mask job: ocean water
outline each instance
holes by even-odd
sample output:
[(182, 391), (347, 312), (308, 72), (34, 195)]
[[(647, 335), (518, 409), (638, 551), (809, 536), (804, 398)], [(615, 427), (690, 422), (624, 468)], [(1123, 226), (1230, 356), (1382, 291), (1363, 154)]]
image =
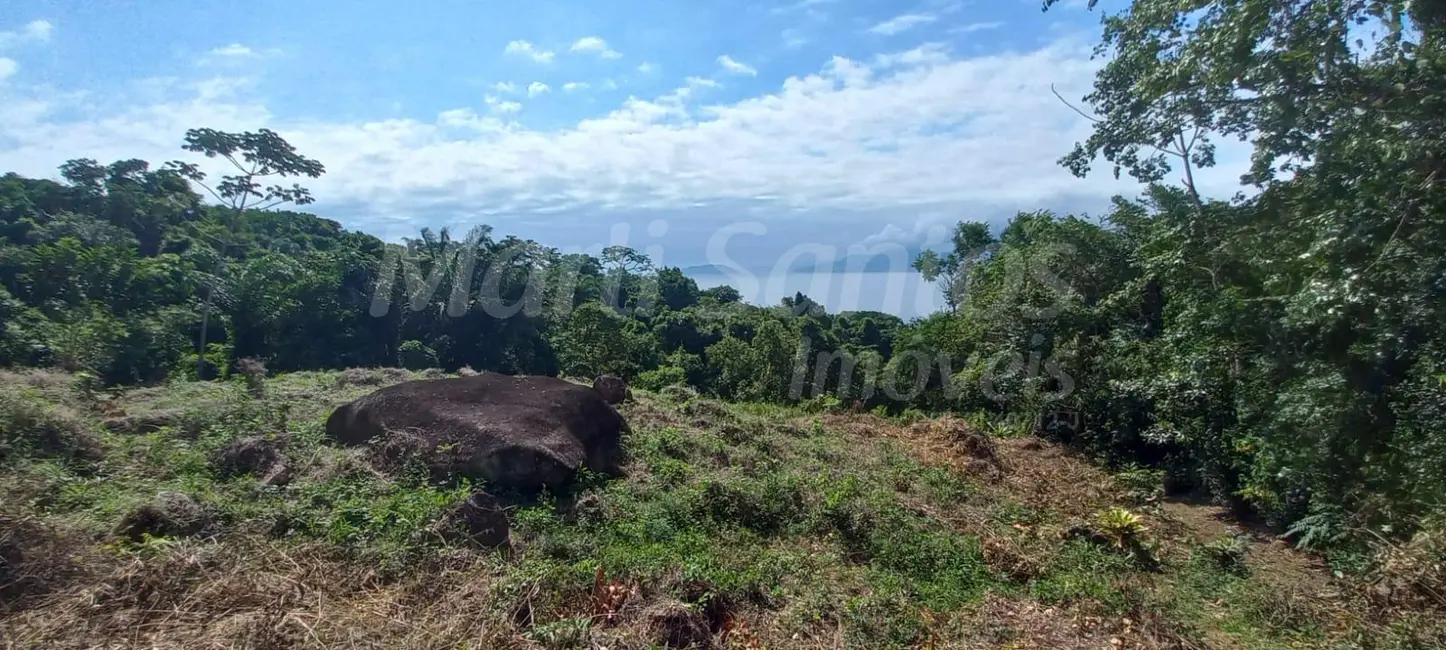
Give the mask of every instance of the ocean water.
[(946, 308), (938, 284), (926, 281), (915, 271), (853, 272), (831, 272), (827, 271), (756, 274), (723, 271), (689, 275), (704, 289), (726, 284), (738, 289), (746, 302), (766, 306), (778, 305), (784, 297), (791, 297), (797, 292), (801, 292), (827, 308), (830, 313), (857, 310), (872, 310), (896, 315), (906, 320), (924, 316)]

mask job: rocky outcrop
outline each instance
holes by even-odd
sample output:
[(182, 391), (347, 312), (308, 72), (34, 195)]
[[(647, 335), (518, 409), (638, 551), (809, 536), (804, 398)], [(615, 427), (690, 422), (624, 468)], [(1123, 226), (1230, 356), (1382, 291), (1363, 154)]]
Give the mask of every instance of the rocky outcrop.
[(387, 470), (421, 462), (436, 476), (477, 478), (494, 487), (533, 490), (568, 483), (581, 466), (606, 474), (617, 474), (621, 460), (620, 436), (629, 429), (626, 422), (598, 391), (557, 378), (483, 373), (471, 377), (410, 381), (381, 389), (335, 410), (326, 423), (327, 435), (346, 445), (371, 445), (374, 451), (398, 456)]

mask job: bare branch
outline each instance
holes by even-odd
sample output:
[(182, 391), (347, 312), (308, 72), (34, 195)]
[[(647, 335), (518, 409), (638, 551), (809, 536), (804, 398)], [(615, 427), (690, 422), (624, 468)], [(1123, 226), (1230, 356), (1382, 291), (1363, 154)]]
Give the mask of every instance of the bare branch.
[(1050, 87), (1051, 92), (1065, 105), (1083, 117), (1097, 123), (1102, 122), (1102, 119), (1089, 115), (1079, 108), (1072, 104), (1064, 98), (1060, 94), (1055, 88), (1054, 84), (1051, 82)]

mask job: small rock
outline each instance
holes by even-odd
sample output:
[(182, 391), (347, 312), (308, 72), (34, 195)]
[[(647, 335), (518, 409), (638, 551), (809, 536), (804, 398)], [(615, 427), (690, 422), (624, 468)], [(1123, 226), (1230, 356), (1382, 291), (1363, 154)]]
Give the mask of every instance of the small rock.
[(207, 510), (188, 495), (175, 492), (161, 492), (151, 502), (140, 504), (124, 516), (115, 528), (115, 534), (135, 542), (142, 542), (147, 534), (153, 537), (188, 537), (202, 535), (213, 531), (214, 524)]
[(452, 505), (434, 525), (434, 531), (446, 541), (453, 542), (464, 540), (489, 548), (504, 546), (509, 543), (509, 524), (501, 504), (492, 496), (484, 492), (476, 492), (468, 497)]
[(624, 380), (614, 375), (606, 374), (596, 378), (592, 387), (610, 404), (616, 405), (622, 403), (631, 397), (629, 388)]

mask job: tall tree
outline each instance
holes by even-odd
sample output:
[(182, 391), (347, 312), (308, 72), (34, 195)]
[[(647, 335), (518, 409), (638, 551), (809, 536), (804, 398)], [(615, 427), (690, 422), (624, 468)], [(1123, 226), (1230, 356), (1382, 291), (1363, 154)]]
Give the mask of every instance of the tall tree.
[[(314, 201), (308, 189), (294, 183), (289, 188), (279, 184), (264, 186), (266, 179), (282, 179), (292, 177), (318, 178), (326, 171), (321, 162), (300, 155), (293, 146), (275, 132), (263, 128), (255, 132), (229, 133), (207, 128), (187, 130), (183, 149), (227, 161), (236, 172), (222, 175), (218, 183), (208, 184), (206, 174), (195, 164), (176, 161), (169, 163), (168, 168), (201, 186), (231, 212), (230, 230), (238, 227), (247, 209), (264, 210), (286, 204), (305, 205)], [(205, 350), (211, 309), (216, 287), (214, 282), (207, 284), (197, 345), (198, 360), (197, 377), (204, 380)], [(221, 241), (223, 262), (231, 241)]]
[[(1384, 518), (1398, 523), (1438, 502), (1443, 476), (1439, 426), (1427, 424), (1436, 411), (1418, 399), (1442, 368), (1442, 333), (1446, 328), (1446, 44), (1442, 3), (1405, 0), (1135, 0), (1128, 8), (1106, 15), (1098, 54), (1109, 56), (1085, 101), (1094, 131), (1061, 162), (1082, 177), (1099, 157), (1144, 182), (1164, 181), (1178, 167), (1185, 197), (1156, 189), (1149, 215), (1121, 214), (1142, 272), (1138, 284), (1164, 331), (1147, 356), (1162, 375), (1121, 382), (1121, 388), (1156, 406), (1152, 439), (1182, 441), (1196, 458), (1219, 459), (1218, 488), (1265, 511), (1321, 531), (1324, 520)], [(1202, 200), (1194, 171), (1214, 164), (1216, 139), (1250, 140), (1254, 148), (1244, 181), (1256, 194), (1229, 204)], [(1368, 495), (1391, 495), (1392, 508), (1364, 507)]]

